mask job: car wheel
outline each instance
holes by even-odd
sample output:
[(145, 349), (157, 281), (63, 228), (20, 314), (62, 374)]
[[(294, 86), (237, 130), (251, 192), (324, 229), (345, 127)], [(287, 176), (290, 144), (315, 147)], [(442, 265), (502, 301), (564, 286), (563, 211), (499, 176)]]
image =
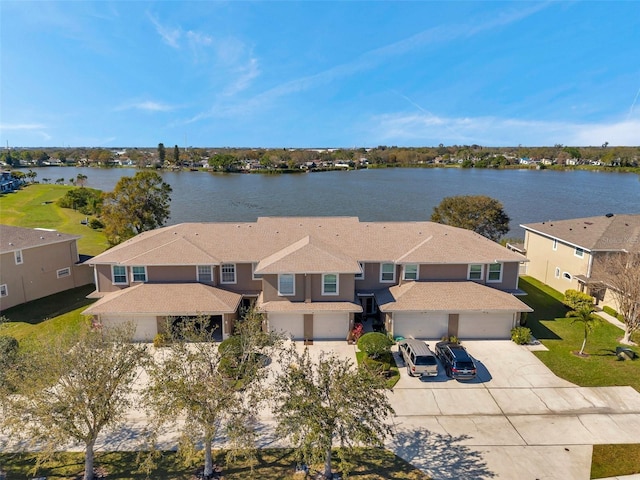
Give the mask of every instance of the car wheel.
[(413, 377), (413, 375), (409, 366), (407, 366), (407, 372), (410, 377)]
[(447, 377), (451, 378), (452, 377), (452, 373), (450, 368), (448, 366), (445, 371), (447, 376)]

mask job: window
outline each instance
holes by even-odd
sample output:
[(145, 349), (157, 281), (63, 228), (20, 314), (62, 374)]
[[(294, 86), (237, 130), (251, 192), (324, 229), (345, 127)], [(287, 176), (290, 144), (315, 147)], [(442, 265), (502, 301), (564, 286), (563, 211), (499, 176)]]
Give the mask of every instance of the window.
[(555, 252), (557, 249), (558, 243), (557, 239), (553, 239), (553, 247), (552, 247)]
[(585, 257), (584, 256), (584, 251), (582, 248), (576, 247), (574, 253), (575, 256), (581, 258)]
[(18, 265), (23, 263), (23, 258), (22, 251), (20, 250), (18, 250), (14, 252), (15, 259), (15, 263)]
[(144, 266), (133, 266), (132, 268), (131, 266), (132, 272), (132, 278), (133, 282), (146, 282), (147, 280), (147, 276), (146, 267)]
[(470, 266), (469, 264), (468, 279), (471, 280), (482, 280), (483, 278), (483, 265), (479, 264), (471, 264)]
[(127, 279), (126, 266), (114, 265), (112, 267), (112, 278), (114, 284), (127, 284)]
[(560, 268), (558, 267), (556, 267), (555, 270), (555, 278), (560, 278), (561, 272)]
[(322, 295), (338, 295), (338, 274), (322, 274)]
[(361, 271), (360, 273), (356, 273), (354, 277), (357, 280), (364, 280), (365, 276), (364, 275), (365, 268), (363, 263), (359, 262), (359, 264)]
[(418, 265), (416, 264), (406, 264), (408, 265), (404, 265), (403, 272), (403, 279), (406, 280), (418, 280)]
[(228, 284), (236, 283), (236, 264), (221, 264), (221, 283)]
[(570, 273), (566, 272), (563, 273), (563, 278), (570, 281), (571, 279), (572, 281), (572, 277)]
[(395, 282), (395, 276), (396, 272), (395, 269), (395, 265), (391, 263), (382, 263), (380, 269), (380, 283), (391, 283)]
[(487, 282), (502, 282), (502, 263), (493, 263), (489, 265)]
[(2, 284), (1, 286), (0, 284), (0, 297), (4, 297), (8, 296), (8, 291), (7, 286), (6, 284)]
[(291, 296), (295, 295), (295, 285), (294, 278), (295, 278), (293, 274), (278, 274), (278, 295), (283, 296)]
[(262, 279), (262, 274), (257, 274), (255, 273), (255, 269), (256, 269), (258, 264), (257, 263), (253, 263), (252, 266), (252, 279), (254, 280), (258, 280)]
[(213, 282), (212, 266), (208, 265), (201, 265), (197, 267), (197, 282)]
[(56, 274), (58, 279), (61, 278), (66, 277), (70, 275), (70, 268), (68, 267), (65, 268), (57, 270)]

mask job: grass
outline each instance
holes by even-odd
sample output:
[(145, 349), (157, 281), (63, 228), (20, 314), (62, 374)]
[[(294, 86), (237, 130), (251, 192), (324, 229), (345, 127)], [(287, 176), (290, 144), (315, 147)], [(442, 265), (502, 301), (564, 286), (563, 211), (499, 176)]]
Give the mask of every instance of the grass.
[(603, 319), (588, 336), (585, 352), (590, 355), (586, 357), (578, 357), (572, 353), (580, 349), (584, 334), (583, 326), (565, 317), (567, 309), (560, 301), (562, 295), (529, 277), (521, 277), (520, 288), (528, 293), (522, 300), (535, 310), (527, 316), (527, 326), (532, 330), (532, 334), (547, 347), (548, 351), (534, 352), (556, 375), (580, 386), (620, 386), (629, 385), (640, 392), (640, 361), (619, 361), (615, 353), (615, 348), (619, 346), (623, 331)]
[[(148, 478), (156, 478), (180, 480), (191, 480), (201, 464), (184, 465), (175, 452), (163, 452), (158, 464), (158, 468), (147, 475), (136, 471), (140, 462), (136, 452), (113, 452), (97, 454), (95, 464), (106, 471), (108, 479), (131, 480), (142, 480)], [(252, 476), (250, 465), (243, 463), (225, 464), (225, 451), (214, 451), (214, 463), (223, 466), (224, 480), (244, 480), (250, 478), (258, 478), (262, 480), (299, 480), (304, 478), (293, 473), (296, 460), (294, 451), (290, 449), (262, 449), (257, 452), (258, 457)], [(387, 450), (379, 449), (356, 449), (355, 454), (349, 459), (354, 466), (348, 477), (358, 480), (428, 480), (428, 476)], [(81, 453), (62, 453), (57, 456), (57, 461), (37, 471), (37, 475), (46, 476), (48, 480), (61, 480), (74, 479), (83, 471), (83, 457)], [(10, 454), (0, 453), (0, 469), (7, 471), (7, 480), (22, 479), (34, 474), (31, 470), (36, 461), (33, 453)]]
[(593, 445), (593, 457), (590, 478), (593, 479), (636, 474), (640, 474), (640, 444), (619, 444), (615, 445)]
[[(396, 385), (400, 379), (400, 375), (399, 370), (394, 361), (391, 353), (389, 353), (390, 357), (390, 362), (391, 366), (388, 372), (386, 372), (387, 376), (386, 381), (386, 388), (391, 389)], [(366, 357), (366, 353), (361, 351), (357, 351), (356, 356), (357, 364), (360, 366)]]
[(107, 249), (108, 245), (105, 235), (100, 231), (94, 230), (80, 223), (87, 216), (74, 210), (58, 207), (55, 202), (73, 187), (53, 184), (32, 184), (24, 187), (17, 192), (0, 195), (0, 222), (3, 224), (31, 228), (51, 228), (64, 233), (83, 236), (78, 240), (79, 253), (86, 255), (96, 255)]

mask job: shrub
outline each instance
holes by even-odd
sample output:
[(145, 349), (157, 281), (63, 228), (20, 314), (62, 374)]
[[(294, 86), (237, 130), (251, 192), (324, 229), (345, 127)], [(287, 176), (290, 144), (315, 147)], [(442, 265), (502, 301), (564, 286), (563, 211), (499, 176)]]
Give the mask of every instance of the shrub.
[(520, 326), (521, 327), (516, 327), (511, 330), (511, 340), (519, 345), (524, 345), (530, 342), (531, 336), (531, 331), (529, 328)]
[(167, 345), (167, 343), (168, 339), (166, 334), (162, 333), (158, 333), (154, 336), (153, 343), (154, 347), (159, 348)]
[(377, 358), (369, 357), (367, 354), (362, 361), (362, 365), (366, 368), (373, 373), (377, 375), (386, 375), (390, 372), (391, 368), (395, 363), (392, 355), (390, 351), (386, 353), (382, 354)]
[(365, 352), (368, 357), (376, 358), (390, 351), (390, 349), (393, 343), (385, 334), (378, 332), (370, 332), (361, 336), (357, 343), (358, 348), (362, 351)]
[(569, 289), (565, 291), (563, 303), (573, 310), (576, 311), (583, 309), (581, 308), (589, 307), (593, 308), (593, 297), (585, 293), (577, 291), (578, 290)]
[(0, 386), (4, 385), (6, 373), (15, 362), (17, 358), (19, 345), (18, 340), (11, 336), (2, 335), (0, 338)]
[(624, 318), (622, 314), (619, 314), (616, 310), (609, 306), (604, 306), (603, 309), (604, 312), (615, 317), (616, 318), (620, 321), (624, 322)]
[(88, 224), (90, 228), (95, 229), (95, 230), (104, 228), (104, 224), (98, 219), (97, 218), (94, 218), (90, 219)]
[(101, 210), (103, 201), (102, 196), (102, 192), (99, 190), (89, 188), (79, 187), (70, 190), (56, 202), (60, 207), (67, 208), (71, 208), (77, 210), (86, 215), (99, 214)]
[(456, 336), (442, 336), (441, 339), (441, 341), (452, 342), (450, 343), (455, 343), (459, 344), (460, 342), (459, 338)]

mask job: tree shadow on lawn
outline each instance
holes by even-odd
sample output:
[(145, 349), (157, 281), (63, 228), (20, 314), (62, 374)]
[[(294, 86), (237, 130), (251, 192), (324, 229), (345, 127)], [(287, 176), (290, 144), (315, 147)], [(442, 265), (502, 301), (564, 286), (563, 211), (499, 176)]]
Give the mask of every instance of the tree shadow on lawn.
[(45, 297), (23, 304), (12, 307), (1, 312), (1, 314), (7, 318), (9, 322), (22, 322), (30, 324), (38, 324), (48, 319), (56, 317), (72, 311), (84, 306), (88, 306), (97, 300), (85, 298), (96, 289), (93, 283), (83, 286), (79, 287)]
[(434, 433), (427, 430), (404, 430), (396, 433), (389, 447), (394, 453), (418, 468), (430, 474), (433, 478), (442, 479), (451, 479), (482, 480), (496, 477), (495, 473), (488, 469), (481, 452), (476, 451), (465, 445), (459, 443), (472, 437), (468, 435), (453, 436)]

